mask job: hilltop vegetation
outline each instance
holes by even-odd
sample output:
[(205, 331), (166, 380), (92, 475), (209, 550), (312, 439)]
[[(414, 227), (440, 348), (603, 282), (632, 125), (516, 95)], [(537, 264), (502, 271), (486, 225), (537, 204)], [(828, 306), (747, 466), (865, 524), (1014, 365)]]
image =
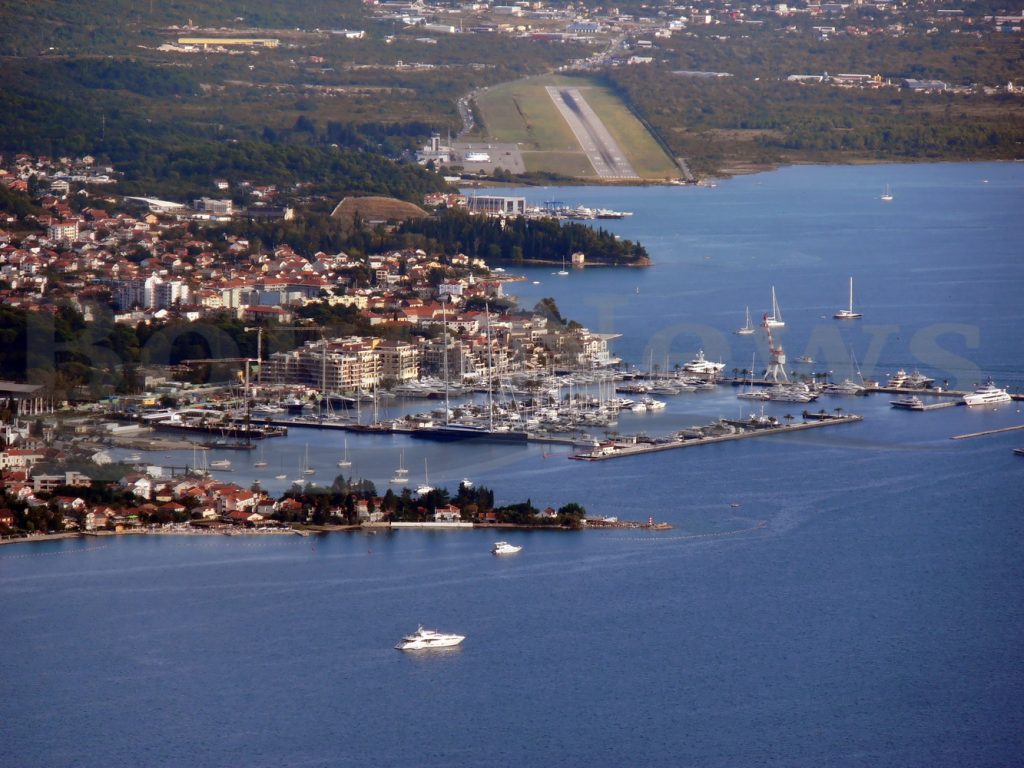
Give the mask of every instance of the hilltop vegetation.
[[(651, 66), (614, 69), (607, 74), (610, 81), (678, 154), (687, 157), (695, 170), (711, 173), (740, 166), (799, 161), (835, 161), (921, 159), (985, 159), (1018, 157), (1024, 144), (1024, 100), (1009, 94), (984, 94), (976, 84), (1002, 85), (1024, 75), (1024, 50), (1015, 36), (953, 34), (949, 32), (838, 36), (821, 40), (810, 31), (808, 20), (774, 20), (741, 34), (722, 35), (699, 29), (660, 43), (659, 61)], [(787, 83), (787, 76), (846, 72), (880, 75), (887, 88), (842, 88), (826, 83)], [(954, 87), (969, 87), (969, 93), (918, 93), (897, 87), (904, 78), (940, 80)], [(679, 73), (689, 71), (729, 73), (724, 77), (691, 77)]]
[[(400, 167), (381, 158), (407, 159), (409, 150), (424, 143), (432, 131), (455, 132), (462, 127), (455, 100), (479, 84), (499, 82), (546, 69), (579, 52), (577, 47), (493, 36), (441, 35), (430, 45), (416, 39), (417, 32), (366, 18), (359, 2), (293, 4), (255, 0), (215, 3), (181, 0), (164, 3), (103, 0), (88, 5), (44, 0), (27, 5), (0, 0), (0, 12), (8, 23), (0, 32), (0, 80), (0, 151), (55, 155), (88, 153), (117, 165), (127, 180), (120, 191), (181, 198), (210, 193), (213, 177), (282, 185), (302, 181), (335, 198), (353, 194), (382, 194), (418, 202), (423, 192), (444, 186), (433, 175), (412, 166)], [(190, 21), (198, 27), (216, 27), (219, 34), (235, 33), (280, 38), (280, 48), (216, 53), (179, 53), (156, 50), (162, 44), (176, 42), (179, 35), (216, 33), (168, 28)], [(323, 31), (349, 26), (367, 29), (367, 40), (351, 40)]]
[(781, 162), (925, 159), (999, 159), (1019, 156), (1024, 138), (1024, 106), (1013, 100), (953, 95), (915, 94), (907, 91), (851, 89), (773, 81), (734, 82), (681, 78), (655, 68), (616, 71), (609, 77), (622, 89), (678, 155), (686, 157), (697, 172), (713, 173), (745, 164), (772, 164)]
[(495, 219), (470, 215), (463, 211), (452, 211), (438, 218), (422, 219), (405, 222), (400, 228), (399, 235), (421, 235), (428, 246), (450, 255), (461, 252), (472, 257), (481, 257), (489, 262), (510, 261), (514, 263), (535, 262), (559, 263), (575, 251), (584, 252), (588, 263), (622, 266), (646, 266), (650, 260), (644, 246), (628, 240), (618, 240), (609, 232), (573, 222), (561, 223), (552, 219), (529, 220), (521, 217), (503, 221)]
[[(394, 195), (411, 201), (438, 184), (421, 172), (359, 157), (371, 155), (403, 160), (434, 131), (456, 133), (463, 127), (456, 100), (477, 89), (549, 72), (597, 53), (618, 28), (594, 45), (505, 34), (431, 34), (395, 18), (378, 18), (359, 0), (283, 3), (278, 0), (164, 0), (97, 0), (88, 4), (56, 0), (0, 0), (0, 79), (0, 151), (26, 151), (53, 155), (90, 153), (127, 171), (125, 190), (180, 198), (209, 192), (213, 176), (281, 184), (303, 181), (336, 198), (353, 193)], [(740, 8), (714, 0), (706, 6), (712, 24), (689, 23), (643, 51), (651, 64), (602, 68), (598, 77), (656, 132), (674, 155), (685, 156), (696, 171), (712, 173), (740, 165), (784, 162), (1016, 157), (1024, 140), (1024, 99), (1009, 94), (916, 94), (889, 87), (877, 91), (785, 82), (787, 75), (850, 72), (942, 80), (954, 86), (999, 85), (1024, 80), (1024, 52), (1018, 33), (996, 34), (981, 14), (1007, 11), (1000, 0), (972, 3), (964, 12), (974, 19), (933, 25), (934, 5), (848, 7), (842, 14), (776, 16), (768, 6)], [(279, 48), (189, 53), (159, 48), (183, 35), (232, 35), (277, 38)], [(577, 170), (582, 161), (566, 151), (528, 158), (533, 172)], [(684, 11), (632, 1), (618, 8), (656, 26)], [(524, 108), (528, 143), (559, 129)], [(682, 70), (729, 72), (731, 78), (687, 78), (674, 73)], [(562, 30), (566, 23), (523, 19), (536, 29)], [(366, 39), (349, 39), (331, 30), (364, 29)]]

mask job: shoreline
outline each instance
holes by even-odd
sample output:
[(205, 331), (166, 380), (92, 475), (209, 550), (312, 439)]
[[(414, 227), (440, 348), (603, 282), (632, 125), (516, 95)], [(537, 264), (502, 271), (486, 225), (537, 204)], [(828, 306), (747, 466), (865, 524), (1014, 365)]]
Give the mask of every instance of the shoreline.
[(305, 537), (335, 533), (367, 532), (372, 533), (411, 530), (425, 531), (516, 530), (572, 532), (592, 530), (605, 530), (620, 529), (661, 531), (673, 529), (670, 523), (643, 523), (635, 521), (623, 521), (609, 522), (595, 518), (591, 524), (576, 528), (562, 525), (528, 525), (513, 523), (435, 523), (431, 522), (415, 523), (373, 523), (353, 525), (330, 525), (290, 528), (258, 529), (233, 528), (212, 530), (201, 528), (150, 529), (145, 530), (68, 532), (49, 534), (30, 534), (25, 536), (0, 539), (0, 546), (24, 543), (39, 543), (51, 541), (77, 539), (149, 536), (213, 537), (260, 536), (294, 536)]
[(737, 162), (701, 175), (696, 182), (683, 184), (671, 181), (643, 180), (636, 182), (603, 182), (599, 179), (575, 179), (537, 183), (524, 180), (489, 184), (485, 182), (461, 183), (455, 187), (492, 188), (528, 188), (573, 187), (621, 188), (654, 186), (671, 187), (677, 186), (692, 187), (706, 187), (718, 181), (725, 181), (735, 178), (773, 172), (792, 167), (813, 167), (820, 166), (849, 167), (879, 165), (931, 165), (984, 164), (988, 163), (1009, 164), (1019, 163), (1023, 160), (1011, 158), (949, 158), (935, 159), (906, 157), (908, 158), (872, 158), (838, 159), (827, 161), (791, 159), (775, 163)]

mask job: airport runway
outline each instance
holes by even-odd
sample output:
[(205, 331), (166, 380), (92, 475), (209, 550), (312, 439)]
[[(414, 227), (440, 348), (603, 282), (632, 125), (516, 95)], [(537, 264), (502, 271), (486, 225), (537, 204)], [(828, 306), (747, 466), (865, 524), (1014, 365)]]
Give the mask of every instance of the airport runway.
[(624, 179), (634, 180), (639, 178), (627, 159), (600, 119), (582, 96), (578, 89), (553, 87), (549, 86), (545, 89), (572, 130), (599, 177), (606, 179)]

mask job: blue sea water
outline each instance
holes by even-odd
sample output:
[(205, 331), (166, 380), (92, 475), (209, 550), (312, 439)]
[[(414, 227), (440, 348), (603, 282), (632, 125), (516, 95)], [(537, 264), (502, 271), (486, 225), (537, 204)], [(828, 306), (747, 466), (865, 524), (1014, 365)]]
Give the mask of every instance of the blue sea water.
[[(384, 486), (402, 450), (414, 481), (427, 459), (431, 483), (454, 486), (464, 475), (496, 489), (500, 499), (558, 505), (574, 499), (595, 513), (670, 521), (673, 531), (503, 532), (523, 553), (499, 560), (487, 552), (495, 536), (485, 531), (221, 538), (136, 537), (0, 547), (0, 724), (1, 766), (405, 766), (1016, 766), (1024, 749), (1024, 600), (1024, 460), (1011, 454), (1024, 432), (953, 441), (953, 435), (1024, 423), (1019, 405), (916, 413), (892, 411), (885, 396), (821, 400), (865, 415), (861, 424), (591, 464), (569, 461), (541, 447), (440, 445), (390, 436), (349, 435), (356, 472)], [(528, 196), (635, 211), (607, 228), (645, 242), (656, 264), (645, 270), (594, 269), (556, 278), (552, 268), (530, 267), (529, 281), (512, 287), (527, 305), (546, 295), (593, 329), (619, 332), (616, 353), (643, 367), (683, 362), (698, 348), (741, 368), (763, 341), (732, 336), (747, 304), (759, 316), (775, 284), (787, 325), (781, 337), (792, 358), (806, 351), (846, 377), (851, 351), (866, 376), (912, 367), (966, 386), (988, 374), (1018, 390), (1024, 383), (1021, 326), (1024, 166), (1013, 164), (791, 168), (721, 183), (713, 189), (668, 188), (523, 190)], [(265, 471), (233, 452), (234, 480), (296, 472), (308, 444), (320, 479), (334, 477), (340, 434), (294, 429), (289, 439), (267, 442)], [(663, 415), (624, 415), (619, 431), (660, 433), (749, 410), (725, 389), (674, 398)], [(391, 646), (419, 623), (468, 635), (461, 650), (403, 655)], [(864, 320), (838, 328), (830, 313), (844, 305), (851, 273)], [(896, 196), (888, 205), (876, 199), (888, 183)], [(802, 406), (771, 405), (776, 416)]]

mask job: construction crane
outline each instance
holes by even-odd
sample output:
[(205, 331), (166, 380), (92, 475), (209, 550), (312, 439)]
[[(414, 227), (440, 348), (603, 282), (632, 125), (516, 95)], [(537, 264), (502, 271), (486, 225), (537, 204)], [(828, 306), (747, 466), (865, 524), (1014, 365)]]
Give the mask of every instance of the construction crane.
[(770, 379), (778, 384), (781, 376), (781, 381), (788, 382), (788, 376), (785, 369), (786, 361), (786, 356), (784, 350), (781, 345), (776, 346), (768, 319), (768, 315), (766, 312), (763, 316), (762, 325), (766, 332), (771, 362), (766, 370), (765, 375), (766, 380)]
[(233, 358), (213, 358), (182, 360), (180, 364), (186, 366), (205, 364), (234, 363), (244, 363), (244, 386), (245, 424), (246, 444), (250, 444), (251, 438), (250, 386), (250, 364), (254, 362), (258, 362), (258, 359), (246, 357), (235, 357)]
[(257, 331), (257, 357), (256, 361), (258, 366), (257, 377), (257, 386), (262, 386), (262, 338), (264, 331), (276, 332), (280, 331), (299, 332), (318, 332), (322, 335), (324, 331), (323, 326), (311, 325), (306, 325), (302, 326), (273, 326), (269, 327), (261, 326), (248, 326), (243, 328), (245, 332)]

